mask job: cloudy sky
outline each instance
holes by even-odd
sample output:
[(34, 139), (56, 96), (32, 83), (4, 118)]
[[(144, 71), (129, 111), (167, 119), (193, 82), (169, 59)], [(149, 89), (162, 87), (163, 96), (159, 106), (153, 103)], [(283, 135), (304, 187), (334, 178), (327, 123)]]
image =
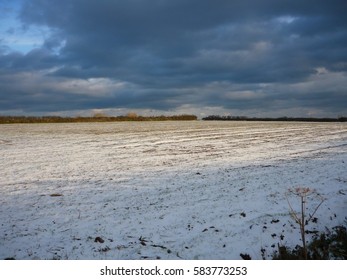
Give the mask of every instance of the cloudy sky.
[(218, 114), (279, 117), (290, 116), (336, 117), (347, 114), (347, 0), (341, 0), (58, 0), (0, 0), (0, 115), (86, 115), (101, 111), (110, 114), (119, 115), (130, 111), (145, 115), (193, 113), (201, 117), (212, 114)]

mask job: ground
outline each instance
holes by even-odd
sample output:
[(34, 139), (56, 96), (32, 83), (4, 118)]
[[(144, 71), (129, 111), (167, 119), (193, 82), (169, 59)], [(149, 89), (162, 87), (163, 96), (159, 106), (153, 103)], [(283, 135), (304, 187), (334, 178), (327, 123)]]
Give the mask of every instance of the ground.
[[(309, 224), (307, 228), (313, 231), (347, 222), (347, 177), (346, 173), (347, 153), (347, 125), (342, 123), (242, 122), (209, 122), (205, 121), (173, 122), (160, 122), (43, 124), (0, 125), (0, 258), (33, 259), (240, 259), (240, 253), (247, 253), (254, 259), (262, 259), (261, 249), (266, 249), (267, 256), (281, 244), (291, 246), (301, 243), (299, 228), (291, 217), (286, 196), (288, 189), (299, 186), (310, 187), (326, 199), (317, 212), (315, 222)], [(308, 203), (307, 213), (311, 213), (319, 202), (314, 196)], [(299, 200), (294, 197), (289, 197), (292, 206), (299, 211)]]

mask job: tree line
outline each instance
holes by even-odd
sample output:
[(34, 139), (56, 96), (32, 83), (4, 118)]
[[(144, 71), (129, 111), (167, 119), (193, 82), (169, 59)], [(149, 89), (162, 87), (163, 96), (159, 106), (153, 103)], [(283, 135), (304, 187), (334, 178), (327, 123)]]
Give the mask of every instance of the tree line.
[(61, 123), (84, 122), (108, 122), (131, 121), (174, 121), (186, 121), (197, 120), (197, 116), (193, 115), (184, 115), (163, 116), (139, 116), (135, 114), (130, 114), (123, 116), (109, 116), (102, 114), (95, 114), (94, 116), (88, 117), (83, 117), (79, 116), (75, 117), (48, 116), (0, 116), (0, 124), (19, 123)]
[(227, 116), (212, 115), (202, 118), (202, 120), (209, 121), (286, 121), (307, 122), (345, 122), (347, 121), (347, 117), (343, 117), (343, 116), (335, 118), (323, 118), (301, 117), (286, 117), (270, 118), (252, 117), (252, 118), (244, 116)]

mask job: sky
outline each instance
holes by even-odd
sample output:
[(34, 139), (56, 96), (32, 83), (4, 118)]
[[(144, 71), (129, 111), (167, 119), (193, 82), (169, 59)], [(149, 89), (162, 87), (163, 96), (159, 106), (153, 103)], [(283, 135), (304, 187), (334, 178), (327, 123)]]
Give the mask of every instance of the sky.
[(239, 115), (253, 117), (332, 117), (347, 116), (347, 2), (342, 0), (81, 0), (0, 0), (0, 115), (60, 115), (64, 116), (89, 115), (101, 112), (112, 115), (120, 115), (130, 112), (146, 115), (194, 114), (200, 117), (214, 114), (221, 115)]

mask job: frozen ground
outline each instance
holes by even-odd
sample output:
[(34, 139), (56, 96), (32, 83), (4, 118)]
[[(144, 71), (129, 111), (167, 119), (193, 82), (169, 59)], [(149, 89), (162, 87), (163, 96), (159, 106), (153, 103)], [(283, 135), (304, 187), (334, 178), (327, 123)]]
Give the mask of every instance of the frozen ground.
[[(260, 248), (265, 248), (270, 255), (278, 243), (291, 246), (300, 243), (299, 229), (290, 216), (285, 194), (289, 187), (304, 186), (313, 188), (327, 199), (315, 214), (319, 222), (310, 224), (309, 230), (319, 230), (347, 222), (347, 125), (343, 123), (309, 123), (207, 122), (197, 121), (193, 122), (148, 122), (0, 125), (0, 259), (11, 257), (17, 259), (239, 259), (241, 253), (248, 253), (255, 259), (262, 259)], [(308, 203), (310, 213), (318, 201), (312, 201)], [(300, 201), (292, 199), (293, 206), (298, 209)]]

